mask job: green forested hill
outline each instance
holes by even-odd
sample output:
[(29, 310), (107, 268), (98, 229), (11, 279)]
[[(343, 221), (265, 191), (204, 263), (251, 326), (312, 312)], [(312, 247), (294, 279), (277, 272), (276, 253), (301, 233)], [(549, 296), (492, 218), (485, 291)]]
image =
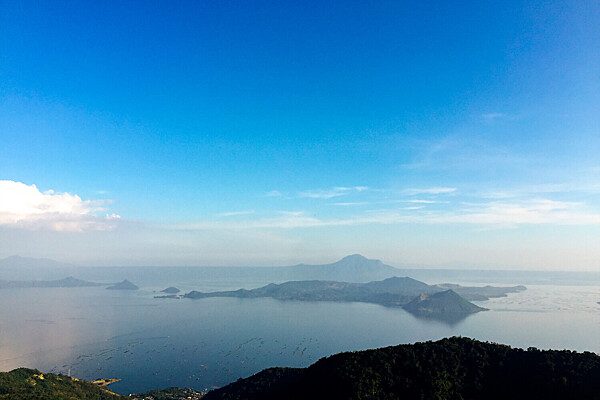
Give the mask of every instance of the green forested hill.
[(92, 383), (71, 378), (67, 376), (54, 374), (45, 374), (35, 370), (23, 368), (19, 368), (9, 372), (0, 372), (0, 400), (43, 400), (49, 399), (56, 400), (112, 400), (123, 399), (123, 397), (119, 396)]

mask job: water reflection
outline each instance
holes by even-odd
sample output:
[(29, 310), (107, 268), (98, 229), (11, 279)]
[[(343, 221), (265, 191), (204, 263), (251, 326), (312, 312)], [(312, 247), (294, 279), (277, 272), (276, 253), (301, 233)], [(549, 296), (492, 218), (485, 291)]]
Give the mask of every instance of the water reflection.
[(596, 304), (600, 291), (597, 287), (576, 288), (544, 286), (530, 287), (528, 291), (477, 304), (492, 309), (457, 320), (437, 320), (417, 318), (402, 309), (362, 303), (280, 301), (266, 298), (258, 299), (214, 298), (193, 301), (154, 299), (152, 291), (114, 292), (99, 288), (3, 290), (0, 295), (0, 368), (6, 370), (21, 366), (57, 371), (88, 379), (103, 377), (122, 378), (111, 388), (122, 393), (136, 392), (165, 386), (183, 386), (201, 389), (221, 385), (271, 366), (307, 366), (321, 357), (334, 353), (460, 335), (507, 343), (524, 347), (535, 346), (600, 351), (600, 306)]

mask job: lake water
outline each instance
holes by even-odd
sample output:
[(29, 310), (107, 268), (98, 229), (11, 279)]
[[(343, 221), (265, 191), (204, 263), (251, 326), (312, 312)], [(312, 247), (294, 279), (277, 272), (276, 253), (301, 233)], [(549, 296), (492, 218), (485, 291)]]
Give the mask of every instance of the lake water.
[(217, 387), (271, 366), (306, 366), (324, 356), (343, 351), (371, 348), (459, 335), (525, 347), (529, 347), (600, 351), (600, 283), (580, 277), (575, 281), (561, 280), (539, 285), (539, 274), (533, 277), (485, 274), (462, 273), (448, 276), (448, 272), (418, 277), (429, 282), (526, 284), (529, 290), (502, 298), (477, 303), (491, 310), (473, 315), (455, 324), (418, 319), (402, 310), (364, 303), (300, 302), (268, 299), (215, 298), (196, 300), (154, 299), (155, 291), (173, 284), (183, 289), (214, 290), (261, 286), (267, 278), (227, 273), (200, 274), (195, 272), (136, 269), (125, 276), (123, 270), (90, 269), (75, 275), (85, 279), (108, 275), (129, 278), (142, 286), (142, 290), (131, 292), (106, 290), (102, 288), (12, 289), (0, 290), (0, 371), (23, 366), (69, 374), (86, 379), (117, 377), (122, 380), (110, 388), (124, 394), (171, 386), (190, 387), (201, 389)]

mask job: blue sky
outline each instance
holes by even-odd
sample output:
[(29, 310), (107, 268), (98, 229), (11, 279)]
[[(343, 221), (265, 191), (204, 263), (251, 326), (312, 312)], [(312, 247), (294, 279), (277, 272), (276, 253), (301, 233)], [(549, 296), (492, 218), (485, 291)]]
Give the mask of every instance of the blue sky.
[(270, 264), (329, 260), (355, 251), (399, 265), (591, 269), (600, 267), (600, 163), (600, 5), (592, 1), (568, 2), (406, 2), (124, 2), (120, 3), (12, 2), (0, 0), (0, 181), (0, 256), (18, 253), (96, 264)]

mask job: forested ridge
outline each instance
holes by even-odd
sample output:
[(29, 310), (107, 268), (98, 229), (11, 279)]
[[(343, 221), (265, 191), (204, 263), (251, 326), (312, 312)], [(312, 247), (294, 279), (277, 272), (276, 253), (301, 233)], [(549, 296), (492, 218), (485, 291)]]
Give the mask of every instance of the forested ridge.
[(437, 341), (395, 346), (372, 350), (337, 354), (320, 360), (306, 369), (270, 369), (217, 390), (208, 393), (205, 400), (230, 400), (239, 399), (254, 400), (327, 398), (332, 399), (463, 399), (600, 399), (600, 356), (590, 352), (580, 353), (564, 350), (539, 350), (532, 348), (525, 350), (498, 344), (482, 342), (466, 338), (454, 337)]

